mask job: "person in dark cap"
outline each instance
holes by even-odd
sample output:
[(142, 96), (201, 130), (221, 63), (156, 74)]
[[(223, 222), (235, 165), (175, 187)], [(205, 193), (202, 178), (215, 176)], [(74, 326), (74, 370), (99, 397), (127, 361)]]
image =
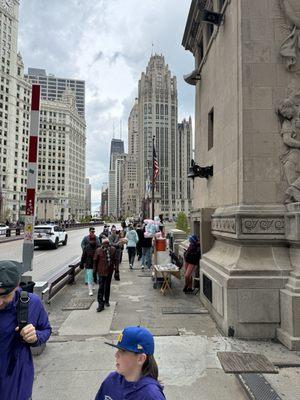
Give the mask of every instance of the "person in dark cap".
[(154, 338), (150, 331), (142, 327), (126, 327), (118, 338), (117, 344), (105, 343), (118, 349), (115, 354), (116, 364), (116, 371), (111, 373), (103, 382), (96, 396), (95, 400), (104, 400), (108, 399), (121, 400), (125, 399), (130, 400), (165, 400), (163, 389), (158, 380), (158, 367), (154, 355)]
[(201, 256), (200, 243), (199, 238), (195, 235), (191, 235), (189, 238), (189, 242), (190, 242), (189, 246), (185, 253), (184, 257), (185, 263), (185, 285), (183, 290), (186, 294), (191, 293), (193, 293), (194, 289), (192, 287), (192, 278), (193, 274), (195, 274), (197, 266), (198, 267)]
[(51, 333), (51, 328), (49, 323), (48, 316), (41, 301), (37, 295), (28, 293), (26, 297), (26, 304), (28, 300), (28, 316), (27, 321), (23, 321), (25, 326), (20, 329), (18, 321), (19, 317), (18, 308), (20, 303), (21, 289), (19, 288), (20, 276), (17, 264), (11, 261), (0, 261), (0, 396), (1, 400), (30, 400), (32, 395), (32, 390), (34, 375), (34, 369), (30, 347), (34, 347), (39, 346), (47, 341)]

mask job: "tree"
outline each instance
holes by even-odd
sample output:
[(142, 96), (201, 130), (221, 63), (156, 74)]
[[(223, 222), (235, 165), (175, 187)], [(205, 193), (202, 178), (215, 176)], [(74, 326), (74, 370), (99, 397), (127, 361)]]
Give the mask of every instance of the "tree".
[(179, 212), (177, 217), (176, 228), (181, 230), (187, 233), (189, 233), (188, 219), (185, 213), (183, 212)]

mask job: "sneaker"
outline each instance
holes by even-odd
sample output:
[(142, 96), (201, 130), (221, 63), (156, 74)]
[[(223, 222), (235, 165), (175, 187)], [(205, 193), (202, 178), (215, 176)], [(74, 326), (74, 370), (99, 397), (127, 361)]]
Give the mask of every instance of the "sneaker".
[(131, 263), (129, 266), (130, 269), (133, 269), (133, 267)]
[(89, 291), (89, 296), (93, 296), (93, 290), (91, 288)]
[(141, 269), (144, 270), (144, 265), (141, 265)]
[(108, 307), (110, 307), (110, 303), (109, 302), (105, 302), (105, 306)]
[(195, 289), (189, 288), (188, 287), (185, 291), (185, 294), (193, 294), (194, 290)]

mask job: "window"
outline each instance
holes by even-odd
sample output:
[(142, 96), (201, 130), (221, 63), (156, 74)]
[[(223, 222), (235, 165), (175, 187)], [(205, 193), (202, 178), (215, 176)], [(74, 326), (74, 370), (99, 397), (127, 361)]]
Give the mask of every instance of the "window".
[(214, 108), (212, 108), (208, 115), (208, 150), (209, 150), (213, 147), (214, 135)]
[(207, 44), (208, 44), (213, 34), (214, 29), (214, 25), (210, 23), (207, 23)]
[(218, 11), (221, 12), (226, 1), (227, 0), (219, 0), (219, 6)]

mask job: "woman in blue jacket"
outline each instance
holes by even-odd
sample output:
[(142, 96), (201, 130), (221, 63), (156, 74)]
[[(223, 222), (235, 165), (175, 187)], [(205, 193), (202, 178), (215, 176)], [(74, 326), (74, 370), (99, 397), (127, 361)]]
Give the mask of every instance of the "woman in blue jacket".
[(99, 390), (95, 400), (104, 400), (108, 399), (115, 400), (165, 400), (162, 387), (158, 381), (158, 368), (154, 356), (154, 340), (152, 335), (147, 329), (140, 327), (126, 327), (119, 336), (117, 344), (105, 343), (117, 348), (115, 356), (116, 360), (116, 372), (112, 372), (103, 382)]

